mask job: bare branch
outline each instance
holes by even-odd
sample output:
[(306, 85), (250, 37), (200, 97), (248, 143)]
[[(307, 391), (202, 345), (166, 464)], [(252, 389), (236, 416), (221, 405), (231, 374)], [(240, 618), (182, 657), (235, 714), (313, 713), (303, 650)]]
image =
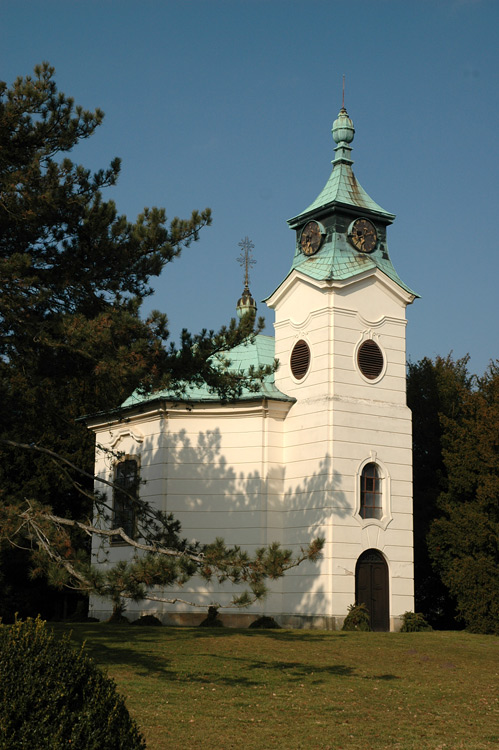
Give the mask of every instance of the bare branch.
[[(100, 482), (112, 488), (113, 488), (117, 485), (96, 475), (92, 474), (77, 466), (54, 451), (37, 445), (33, 443), (31, 444), (22, 443), (8, 439), (0, 437), (0, 442), (9, 446), (26, 450), (38, 452), (47, 455), (58, 462), (66, 465), (87, 478), (96, 481)], [(122, 487), (118, 488), (133, 499), (133, 496), (128, 493)]]
[[(91, 524), (38, 511), (35, 516), (51, 522), (58, 526), (65, 526), (80, 529), (90, 536), (95, 535), (111, 538), (114, 537), (121, 537), (126, 543), (135, 548), (143, 551), (177, 558), (186, 557), (194, 562), (201, 564), (204, 563), (204, 555), (200, 554), (196, 555), (192, 553), (181, 551), (159, 546), (154, 544), (145, 544), (133, 539), (126, 534), (123, 528), (111, 529), (104, 529), (96, 527)], [(20, 515), (34, 528), (38, 528), (31, 511), (27, 510)]]
[[(125, 488), (116, 484), (97, 475), (89, 473), (56, 452), (35, 444), (27, 444), (0, 437), (0, 442), (15, 448), (20, 448), (25, 450), (34, 451), (48, 456), (57, 464), (64, 464), (94, 482), (99, 482), (113, 489), (117, 489), (122, 494), (126, 495), (132, 502), (136, 506), (140, 504), (145, 512), (148, 512), (148, 505), (142, 502)], [(70, 480), (75, 488), (82, 494), (90, 499), (96, 500), (95, 496), (89, 493), (69, 476), (68, 470), (64, 470), (66, 475)]]

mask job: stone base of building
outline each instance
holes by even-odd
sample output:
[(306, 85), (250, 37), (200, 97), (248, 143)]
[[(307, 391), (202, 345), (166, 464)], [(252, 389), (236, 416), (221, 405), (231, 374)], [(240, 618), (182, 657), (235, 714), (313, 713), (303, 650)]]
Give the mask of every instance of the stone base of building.
[[(341, 630), (346, 616), (282, 614), (269, 614), (282, 629), (340, 631)], [(178, 627), (198, 627), (207, 616), (207, 611), (203, 610), (199, 612), (156, 612), (149, 609), (144, 611), (138, 610), (124, 612), (130, 623), (144, 615), (155, 615), (165, 626)], [(262, 615), (253, 613), (233, 612), (226, 613), (221, 611), (217, 617), (226, 628), (247, 628)], [(107, 621), (111, 616), (112, 610), (92, 608), (89, 614), (101, 621)], [(398, 632), (402, 624), (402, 617), (390, 617), (390, 632)]]

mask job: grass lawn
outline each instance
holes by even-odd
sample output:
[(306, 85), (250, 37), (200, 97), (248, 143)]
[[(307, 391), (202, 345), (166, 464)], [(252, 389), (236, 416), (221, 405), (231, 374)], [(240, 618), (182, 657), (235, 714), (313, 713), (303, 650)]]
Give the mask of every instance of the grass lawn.
[(258, 631), (223, 629), (148, 627), (100, 624), (71, 625), (73, 641), (86, 641), (86, 652), (114, 678), (145, 735), (149, 750), (264, 750), (271, 748), (314, 750), (477, 750), (499, 747), (499, 639), (455, 632), (398, 634), (276, 630)]

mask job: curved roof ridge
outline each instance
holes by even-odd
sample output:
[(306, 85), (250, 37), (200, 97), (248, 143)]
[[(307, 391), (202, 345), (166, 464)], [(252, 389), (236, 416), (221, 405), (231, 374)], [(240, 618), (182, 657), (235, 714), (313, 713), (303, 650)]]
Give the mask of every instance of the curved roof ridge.
[[(221, 352), (220, 356), (229, 360), (228, 371), (247, 373), (252, 365), (256, 370), (261, 366), (272, 365), (275, 358), (275, 337), (257, 333), (250, 341), (243, 342), (227, 352)], [(166, 389), (147, 394), (136, 391), (123, 402), (120, 408), (127, 408), (158, 400), (170, 400), (180, 403), (210, 402), (214, 403), (222, 401), (218, 393), (213, 391), (206, 385), (191, 385), (187, 383), (183, 394), (174, 393), (172, 390)], [(295, 399), (286, 395), (275, 386), (274, 373), (262, 379), (257, 390), (253, 390), (244, 387), (240, 395), (230, 403), (234, 402), (256, 400), (264, 398), (291, 402)]]

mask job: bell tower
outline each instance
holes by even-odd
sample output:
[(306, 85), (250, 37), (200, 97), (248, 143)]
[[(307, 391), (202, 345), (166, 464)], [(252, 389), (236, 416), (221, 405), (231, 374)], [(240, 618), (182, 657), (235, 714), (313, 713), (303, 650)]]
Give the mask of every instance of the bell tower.
[(287, 417), (284, 448), (283, 541), (288, 546), (299, 546), (315, 535), (327, 538), (319, 579), (301, 568), (284, 578), (283, 610), (298, 615), (304, 601), (299, 592), (307, 591), (307, 608), (326, 620), (325, 627), (340, 627), (350, 605), (363, 600), (369, 608), (373, 629), (395, 629), (403, 612), (413, 609), (412, 475), (411, 413), (406, 404), (406, 307), (418, 296), (400, 279), (391, 261), (387, 241), (387, 229), (396, 218), (371, 199), (353, 175), (351, 154), (355, 128), (344, 106), (331, 128), (336, 148), (331, 175), (314, 202), (287, 222), (295, 234), (295, 248), (290, 272), (266, 302), (275, 312), (276, 357), (280, 364), (275, 376), (276, 387), (296, 400)]

